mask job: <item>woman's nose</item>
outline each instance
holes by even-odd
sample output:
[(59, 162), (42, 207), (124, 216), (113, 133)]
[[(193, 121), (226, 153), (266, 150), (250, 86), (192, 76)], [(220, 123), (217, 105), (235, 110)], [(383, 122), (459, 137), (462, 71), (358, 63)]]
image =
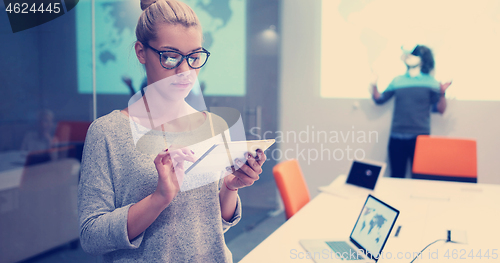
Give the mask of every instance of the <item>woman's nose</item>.
[(190, 68), (188, 64), (186, 59), (184, 59), (181, 63), (176, 69), (176, 74), (182, 74), (180, 73), (187, 75), (189, 75)]

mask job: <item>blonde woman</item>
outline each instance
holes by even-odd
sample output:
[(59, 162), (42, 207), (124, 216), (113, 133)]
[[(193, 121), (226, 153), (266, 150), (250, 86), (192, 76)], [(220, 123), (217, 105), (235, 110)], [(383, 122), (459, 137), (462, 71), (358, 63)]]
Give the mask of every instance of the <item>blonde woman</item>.
[[(79, 195), (80, 241), (85, 252), (103, 255), (104, 262), (232, 262), (232, 256), (224, 241), (224, 232), (240, 220), (241, 206), (237, 189), (251, 185), (259, 178), (266, 155), (260, 150), (255, 157), (247, 153), (247, 162), (237, 170), (231, 170), (229, 175), (207, 174), (202, 178), (216, 178), (201, 184), (192, 183), (199, 179), (183, 178), (184, 161), (195, 161), (194, 152), (201, 150), (186, 142), (205, 142), (210, 145), (228, 135), (226, 123), (218, 116), (205, 112), (198, 112), (184, 101), (196, 79), (199, 70), (207, 61), (210, 54), (202, 46), (202, 31), (197, 16), (189, 6), (177, 0), (141, 1), (142, 13), (137, 24), (135, 50), (138, 60), (145, 66), (148, 86), (142, 97), (123, 110), (116, 110), (94, 121), (88, 131), (83, 155)], [(148, 135), (138, 140), (133, 127), (150, 128)], [(193, 146), (175, 150), (172, 145), (174, 141)], [(142, 144), (145, 137), (152, 139)], [(188, 189), (181, 187), (192, 184)]]

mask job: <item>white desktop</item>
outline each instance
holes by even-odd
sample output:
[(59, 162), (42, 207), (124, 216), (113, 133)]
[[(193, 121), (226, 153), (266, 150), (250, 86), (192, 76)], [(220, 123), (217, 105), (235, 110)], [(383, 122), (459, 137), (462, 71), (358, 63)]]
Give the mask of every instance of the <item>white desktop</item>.
[[(439, 239), (447, 240), (447, 230), (452, 230), (452, 240), (460, 243), (439, 241), (427, 248), (414, 262), (500, 262), (500, 226), (497, 221), (500, 214), (500, 185), (479, 184), (393, 178), (381, 177), (375, 190), (370, 193), (400, 210), (400, 214), (378, 262), (410, 262), (425, 246)], [(349, 198), (345, 198), (324, 192), (322, 192), (247, 255), (241, 262), (314, 262), (300, 244), (300, 239), (341, 239), (349, 236), (366, 198), (356, 194)], [(334, 189), (345, 184), (346, 176), (339, 176), (328, 188)]]

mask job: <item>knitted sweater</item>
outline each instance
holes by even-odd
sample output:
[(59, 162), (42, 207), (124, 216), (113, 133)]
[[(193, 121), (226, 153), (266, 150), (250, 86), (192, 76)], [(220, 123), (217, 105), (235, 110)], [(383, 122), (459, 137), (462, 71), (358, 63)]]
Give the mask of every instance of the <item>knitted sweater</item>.
[[(190, 187), (182, 189), (169, 205), (146, 230), (129, 242), (127, 231), (127, 217), (130, 206), (154, 192), (157, 185), (158, 176), (153, 161), (159, 149), (165, 149), (164, 141), (172, 142), (188, 138), (198, 138), (199, 143), (189, 148), (196, 152), (203, 152), (216, 142), (222, 141), (221, 136), (206, 136), (211, 130), (208, 118), (201, 126), (190, 132), (168, 133), (152, 130), (137, 141), (137, 130), (127, 116), (116, 110), (94, 121), (88, 131), (84, 148), (78, 194), (78, 207), (80, 226), (80, 238), (83, 249), (90, 254), (102, 254), (105, 262), (232, 262), (232, 256), (225, 243), (224, 232), (240, 220), (241, 204), (239, 197), (235, 213), (229, 223), (222, 219), (218, 194), (222, 182), (220, 174), (209, 174), (199, 175), (193, 178), (184, 178), (184, 184)], [(227, 124), (219, 117), (213, 115), (214, 130), (227, 131)], [(146, 143), (141, 143), (141, 139), (148, 139)]]

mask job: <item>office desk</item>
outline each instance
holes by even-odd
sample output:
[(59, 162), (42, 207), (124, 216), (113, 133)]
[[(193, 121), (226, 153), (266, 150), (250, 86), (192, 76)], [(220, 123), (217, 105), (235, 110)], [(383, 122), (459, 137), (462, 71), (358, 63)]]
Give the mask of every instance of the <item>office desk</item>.
[[(379, 178), (376, 190), (370, 193), (399, 210), (399, 217), (383, 251), (385, 257), (378, 262), (409, 262), (428, 244), (438, 239), (446, 239), (446, 230), (451, 229), (464, 230), (467, 236), (467, 244), (438, 242), (428, 248), (416, 262), (500, 262), (500, 185), (475, 184), (435, 181), (388, 178)], [(366, 198), (366, 195), (354, 194), (348, 198), (322, 192), (247, 255), (241, 262), (313, 262), (299, 243), (299, 239), (348, 239)], [(344, 188), (345, 176), (339, 176), (329, 187), (336, 189)], [(401, 225), (399, 235), (395, 237), (395, 229)], [(478, 258), (480, 248), (482, 257)], [(489, 259), (485, 257), (487, 251)]]

